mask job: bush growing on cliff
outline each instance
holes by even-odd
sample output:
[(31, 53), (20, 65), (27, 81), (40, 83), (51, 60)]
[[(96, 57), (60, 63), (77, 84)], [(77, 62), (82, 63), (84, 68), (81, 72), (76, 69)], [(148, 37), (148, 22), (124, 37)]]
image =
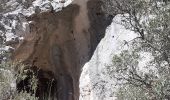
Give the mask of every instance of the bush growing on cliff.
[[(39, 98), (35, 97), (35, 93), (37, 86), (37, 80), (34, 74), (33, 76), (30, 80), (30, 92), (25, 90), (19, 92), (17, 89), (16, 84), (17, 81), (19, 81), (23, 80), (28, 77), (26, 74), (28, 70), (24, 70), (24, 65), (17, 63), (19, 64), (17, 64), (4, 62), (0, 64), (0, 99), (3, 100), (39, 100), (37, 99)], [(14, 69), (16, 68), (16, 67), (20, 69), (18, 74)]]
[[(115, 77), (120, 84), (120, 88), (117, 94), (118, 100), (137, 100), (135, 99), (142, 100), (169, 100), (170, 98), (170, 41), (170, 2), (167, 0), (113, 0), (116, 5), (115, 9), (122, 14), (122, 20), (120, 24), (133, 31), (139, 36), (131, 41), (128, 41), (129, 49), (122, 51), (119, 55), (114, 55), (113, 60), (113, 66), (108, 67), (108, 71), (112, 77)], [(146, 65), (140, 66), (140, 62), (144, 53), (147, 53), (151, 57)]]

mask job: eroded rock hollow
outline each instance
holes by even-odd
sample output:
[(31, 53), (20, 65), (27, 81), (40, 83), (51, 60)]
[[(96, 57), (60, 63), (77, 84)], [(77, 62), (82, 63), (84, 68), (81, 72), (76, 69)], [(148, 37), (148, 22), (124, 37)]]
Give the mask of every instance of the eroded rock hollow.
[[(79, 100), (79, 79), (81, 72), (82, 67), (91, 57), (97, 45), (104, 36), (106, 27), (111, 23), (113, 16), (108, 15), (103, 12), (101, 7), (103, 3), (99, 0), (75, 0), (74, 2), (62, 10), (58, 12), (53, 11), (53, 10), (46, 12), (41, 13), (37, 13), (26, 18), (27, 21), (32, 21), (29, 25), (29, 33), (24, 35), (24, 40), (17, 45), (15, 51), (12, 56), (12, 60), (19, 60), (23, 62), (27, 65), (30, 65), (33, 70), (38, 72), (38, 77), (39, 81), (38, 85), (37, 96), (42, 100), (44, 95), (49, 92), (51, 92), (51, 100)], [(48, 84), (51, 82), (50, 89)]]

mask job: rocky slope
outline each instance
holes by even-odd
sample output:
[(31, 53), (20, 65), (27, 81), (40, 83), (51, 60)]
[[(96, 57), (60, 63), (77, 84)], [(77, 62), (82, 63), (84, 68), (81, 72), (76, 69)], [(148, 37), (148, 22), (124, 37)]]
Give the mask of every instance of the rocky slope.
[[(5, 9), (1, 11), (1, 16), (0, 22), (2, 27), (1, 29), (2, 33), (7, 37), (5, 42), (7, 46), (12, 49), (12, 61), (19, 61), (23, 62), (37, 73), (39, 80), (37, 95), (42, 100), (44, 95), (49, 92), (49, 83), (52, 83), (51, 90), (51, 94), (52, 100), (79, 100), (79, 79), (81, 72), (82, 67), (91, 57), (96, 47), (105, 34), (105, 30), (107, 26), (111, 23), (113, 16), (107, 15), (103, 12), (101, 7), (103, 3), (99, 0), (75, 0), (70, 4), (68, 4), (72, 1), (46, 0), (33, 0), (29, 1), (23, 0), (12, 0), (3, 2), (6, 8), (2, 8)], [(18, 88), (22, 89), (23, 85), (28, 81), (26, 79), (23, 83), (18, 83)]]

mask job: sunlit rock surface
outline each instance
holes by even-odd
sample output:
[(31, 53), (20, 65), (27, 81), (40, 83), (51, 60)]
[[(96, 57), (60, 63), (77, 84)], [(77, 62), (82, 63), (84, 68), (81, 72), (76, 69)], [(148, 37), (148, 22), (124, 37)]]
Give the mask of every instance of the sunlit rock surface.
[(116, 89), (117, 91), (116, 80), (113, 78), (111, 78), (107, 71), (107, 66), (110, 66), (112, 63), (112, 58), (114, 54), (117, 54), (121, 52), (121, 50), (129, 49), (127, 45), (125, 45), (125, 41), (129, 41), (135, 38), (137, 35), (133, 32), (124, 28), (123, 26), (119, 24), (121, 20), (120, 21), (121, 18), (118, 14), (113, 20), (112, 24), (107, 28), (105, 36), (98, 45), (90, 61), (84, 65), (80, 79), (80, 100), (114, 100), (116, 99), (115, 95)]

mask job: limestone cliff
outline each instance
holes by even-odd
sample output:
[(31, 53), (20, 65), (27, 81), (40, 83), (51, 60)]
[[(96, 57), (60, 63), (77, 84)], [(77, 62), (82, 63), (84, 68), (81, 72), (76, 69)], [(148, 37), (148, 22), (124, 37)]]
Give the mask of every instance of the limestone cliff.
[[(38, 76), (39, 82), (38, 87), (37, 94), (40, 98), (40, 100), (43, 100), (43, 96), (49, 91), (49, 85), (50, 81), (52, 85), (51, 88), (51, 100), (79, 100), (79, 79), (81, 72), (82, 67), (91, 57), (97, 45), (104, 36), (106, 27), (111, 23), (113, 16), (107, 15), (103, 12), (101, 7), (103, 3), (99, 0), (74, 0), (71, 4), (66, 7), (62, 8), (62, 10), (56, 12), (53, 5), (47, 7), (51, 8), (46, 11), (42, 11), (41, 7), (35, 7), (35, 13), (29, 15), (19, 14), (24, 17), (19, 17), (22, 21), (26, 22), (25, 29), (24, 31), (16, 29), (15, 30), (16, 35), (24, 38), (18, 42), (14, 45), (11, 46), (15, 49), (12, 55), (12, 61), (19, 60), (23, 62), (36, 72)], [(18, 83), (18, 88), (21, 88), (22, 84)]]

